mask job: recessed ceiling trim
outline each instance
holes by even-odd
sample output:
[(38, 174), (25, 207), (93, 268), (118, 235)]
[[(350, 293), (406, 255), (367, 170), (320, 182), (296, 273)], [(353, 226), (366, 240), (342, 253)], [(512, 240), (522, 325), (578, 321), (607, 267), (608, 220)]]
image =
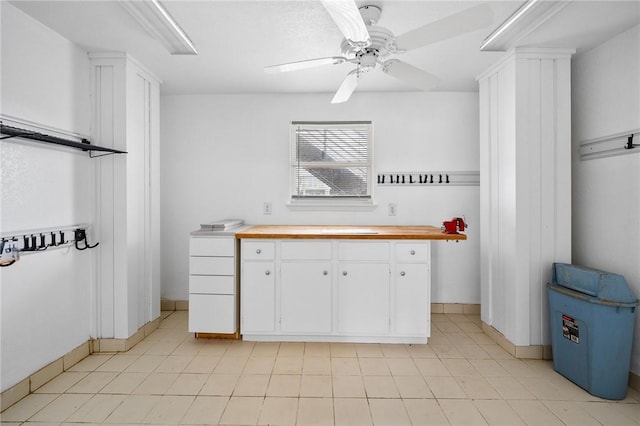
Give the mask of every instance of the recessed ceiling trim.
[(536, 0), (528, 0), (517, 10), (483, 41), (480, 47), (480, 51), (505, 51), (516, 46), (519, 41), (534, 31), (542, 24), (569, 4), (571, 0), (550, 1)]
[(119, 2), (128, 13), (154, 38), (162, 43), (172, 55), (196, 55), (197, 51), (193, 43), (181, 27), (158, 0), (120, 0)]

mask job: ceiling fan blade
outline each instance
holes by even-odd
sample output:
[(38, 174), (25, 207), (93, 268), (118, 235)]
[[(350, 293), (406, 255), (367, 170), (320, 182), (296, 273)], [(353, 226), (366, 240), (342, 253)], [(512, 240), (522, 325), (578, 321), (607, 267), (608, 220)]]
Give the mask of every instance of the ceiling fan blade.
[(408, 83), (415, 87), (425, 90), (430, 90), (437, 86), (440, 80), (435, 76), (429, 73), (400, 60), (395, 59), (391, 59), (384, 62), (382, 69), (385, 73)]
[(488, 26), (493, 22), (493, 13), (491, 8), (486, 4), (481, 4), (444, 18), (417, 28), (399, 36), (396, 39), (396, 49), (399, 51), (405, 51), (421, 47), (432, 43), (450, 38)]
[(359, 75), (357, 68), (349, 73), (340, 86), (334, 96), (331, 102), (332, 104), (345, 102), (348, 100), (355, 89), (358, 83)]
[(323, 57), (325, 58), (320, 58), (300, 61), (264, 67), (264, 72), (271, 74), (276, 73), (293, 71), (321, 66), (326, 65), (333, 65), (340, 64), (348, 60), (347, 58), (341, 57)]
[(321, 0), (324, 6), (348, 42), (359, 50), (368, 47), (371, 43), (370, 37), (368, 31), (356, 4), (354, 0)]

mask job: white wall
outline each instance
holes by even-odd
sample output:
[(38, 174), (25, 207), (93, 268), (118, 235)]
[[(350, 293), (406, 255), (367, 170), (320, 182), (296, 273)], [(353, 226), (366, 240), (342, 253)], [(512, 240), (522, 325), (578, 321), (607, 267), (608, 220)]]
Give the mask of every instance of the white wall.
[[(236, 217), (252, 224), (412, 224), (440, 226), (443, 220), (464, 214), (470, 223), (467, 242), (435, 242), (432, 302), (449, 303), (480, 303), (479, 252), (479, 187), (400, 187), (378, 186), (374, 188), (378, 208), (371, 212), (310, 212), (292, 211), (287, 208), (289, 181), (289, 122), (296, 120), (372, 120), (374, 127), (374, 173), (389, 171), (423, 171), (433, 170), (478, 171), (478, 93), (357, 93), (345, 104), (331, 105), (329, 94), (255, 95), (198, 95), (166, 96), (161, 98), (162, 297), (171, 300), (188, 300), (188, 234), (202, 223), (218, 219)], [(272, 202), (273, 215), (262, 215), (262, 204), (266, 201)], [(397, 217), (386, 215), (389, 202), (397, 203)]]
[[(15, 265), (0, 269), (1, 356), (0, 377), (0, 390), (4, 391), (29, 375), (88, 340), (90, 333), (90, 289), (92, 284), (91, 251), (80, 252), (74, 249), (57, 249), (23, 256)], [(2, 38), (1, 113), (67, 131), (89, 134), (89, 68), (86, 53), (71, 43), (3, 1), (0, 5)], [(85, 152), (45, 147), (40, 144), (25, 144), (15, 141), (1, 141), (0, 145), (1, 189), (1, 232), (5, 232), (91, 222), (93, 205), (93, 165)]]
[[(634, 152), (623, 156), (581, 161), (577, 154), (580, 141), (632, 130), (640, 128), (640, 26), (636, 26), (593, 49), (575, 57), (572, 70), (573, 114), (573, 263), (623, 274), (635, 295), (640, 298), (640, 264), (637, 259), (640, 248), (640, 155)], [(632, 356), (632, 371), (640, 375), (640, 315), (636, 314), (635, 338)]]

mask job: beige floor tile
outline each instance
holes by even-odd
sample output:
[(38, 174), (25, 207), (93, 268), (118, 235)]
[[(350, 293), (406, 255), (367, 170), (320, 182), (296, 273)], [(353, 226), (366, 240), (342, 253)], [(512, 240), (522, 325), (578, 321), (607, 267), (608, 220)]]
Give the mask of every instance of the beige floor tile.
[(295, 425), (298, 408), (298, 398), (274, 397), (266, 397), (263, 402), (258, 421), (258, 425)]
[(160, 355), (145, 355), (137, 359), (130, 365), (126, 368), (125, 372), (145, 372), (149, 373), (157, 369), (160, 364), (168, 357)]
[(334, 398), (334, 406), (335, 424), (343, 426), (360, 426), (373, 425), (372, 418), (371, 420), (369, 405), (367, 399), (363, 398)]
[(441, 359), (446, 368), (448, 369), (452, 376), (470, 376), (481, 377), (480, 372), (466, 359)]
[(132, 394), (136, 388), (138, 388), (147, 377), (149, 373), (125, 372), (119, 374), (98, 392), (100, 393), (107, 394)]
[(67, 418), (67, 422), (76, 423), (103, 423), (109, 415), (125, 400), (126, 396), (124, 395), (94, 395), (91, 399), (84, 404), (70, 416)]
[(438, 357), (438, 358), (442, 359), (451, 358), (464, 358), (460, 352), (455, 345), (451, 344), (435, 344), (431, 346), (434, 351)]
[(245, 358), (250, 356), (253, 351), (255, 347), (255, 342), (246, 341), (242, 340), (231, 340), (227, 342), (227, 348), (225, 352), (224, 356), (231, 356), (241, 358)]
[(442, 376), (451, 376), (450, 372), (441, 360), (437, 358), (425, 358), (421, 359), (415, 359), (416, 366), (423, 376), (427, 377)]
[(274, 373), (271, 377), (267, 390), (267, 396), (298, 397), (300, 390), (301, 375), (275, 375)]
[(167, 390), (166, 395), (182, 395), (193, 396), (198, 395), (200, 391), (210, 376), (207, 374), (184, 374), (180, 374)]
[(220, 420), (220, 424), (245, 425), (252, 425), (257, 424), (262, 405), (263, 398), (259, 397), (232, 397), (227, 404)]
[(355, 348), (355, 344), (349, 343), (330, 343), (330, 347), (331, 357), (342, 357), (340, 358), (346, 357), (348, 358), (357, 356), (356, 350)]
[(399, 398), (400, 396), (392, 376), (362, 376), (367, 398)]
[(473, 344), (469, 344), (457, 345), (458, 350), (467, 360), (478, 359), (482, 359), (489, 360), (493, 359), (490, 354), (485, 351), (482, 345)]
[(487, 377), (486, 379), (504, 400), (532, 400), (536, 399), (535, 395), (528, 390), (520, 383), (511, 377)]
[(563, 424), (543, 403), (537, 400), (511, 400), (507, 402), (524, 422), (528, 425), (538, 425), (559, 426)]
[(94, 395), (87, 394), (62, 394), (35, 414), (28, 420), (31, 422), (63, 422), (72, 415)]
[(406, 375), (421, 375), (421, 374), (416, 365), (415, 361), (411, 358), (385, 358), (388, 367), (391, 374), (395, 376)]
[(217, 356), (204, 356), (198, 355), (193, 358), (188, 365), (184, 368), (183, 373), (204, 373), (208, 374), (212, 373), (221, 358)]
[[(318, 356), (311, 357), (305, 356), (303, 360), (302, 374), (307, 374), (318, 375), (316, 374), (331, 375), (331, 359), (327, 356), (322, 357)], [(328, 345), (327, 348), (328, 351)]]
[(251, 357), (276, 357), (279, 351), (280, 343), (278, 342), (256, 342), (251, 353)]
[(462, 330), (460, 329), (456, 323), (448, 321), (440, 321), (438, 322), (434, 322), (434, 326), (440, 331), (443, 333), (454, 332), (462, 332)]
[(98, 392), (117, 376), (119, 373), (111, 372), (91, 372), (86, 376), (68, 389), (67, 393), (88, 393), (93, 394)]
[[(384, 356), (388, 358), (407, 358), (411, 357), (408, 347), (412, 345), (398, 344), (379, 344)], [(413, 345), (416, 346), (427, 346), (426, 345)]]
[(500, 395), (485, 378), (481, 377), (465, 376), (460, 376), (455, 378), (457, 382), (469, 398), (474, 399), (483, 399), (492, 400), (501, 399)]
[(357, 358), (336, 358), (332, 357), (331, 360), (332, 375), (361, 375), (360, 370), (359, 363)]
[(236, 357), (228, 354), (224, 354), (214, 369), (214, 374), (238, 374), (242, 373), (247, 362), (249, 358), (244, 356)]
[(387, 360), (381, 357), (379, 358), (358, 358), (360, 369), (361, 375), (384, 375), (389, 376), (391, 373), (387, 364)]
[(394, 376), (394, 380), (399, 393), (402, 398), (434, 398), (424, 379), (420, 374), (416, 376)]
[(566, 425), (578, 425), (583, 426), (596, 425), (600, 425), (600, 422), (582, 408), (579, 402), (569, 401), (543, 401), (543, 404)]
[(452, 343), (447, 336), (438, 330), (434, 327), (431, 330), (431, 335), (428, 340), (428, 344), (432, 347), (434, 345), (447, 345), (452, 344)]
[(527, 377), (532, 378), (539, 378), (540, 374), (538, 373), (537, 369), (533, 368), (529, 365), (522, 359), (508, 359), (499, 361), (499, 364), (511, 375), (515, 377), (523, 378)]
[(334, 424), (333, 401), (331, 398), (300, 398), (298, 402), (297, 425), (318, 425), (325, 426)]
[(278, 357), (303, 357), (304, 353), (305, 343), (301, 342), (284, 342), (280, 344), (278, 353)]
[(449, 343), (457, 347), (469, 345), (478, 345), (471, 336), (471, 334), (468, 334), (461, 331), (453, 332), (448, 332), (444, 333), (448, 339)]
[(59, 375), (42, 386), (35, 391), (35, 393), (63, 393), (82, 379), (89, 373), (86, 372), (66, 371)]
[(304, 357), (329, 357), (331, 353), (330, 343), (326, 342), (310, 342), (306, 343), (305, 342)]
[(276, 358), (273, 370), (273, 374), (302, 374), (303, 356), (282, 356), (280, 355)]
[(231, 396), (240, 376), (239, 374), (214, 374), (216, 373), (210, 375), (200, 391), (200, 395), (217, 396)]
[(253, 396), (257, 397), (266, 395), (267, 387), (269, 383), (270, 377), (269, 375), (245, 374), (240, 376), (233, 392), (233, 396)]
[(514, 357), (505, 350), (485, 335), (478, 334), (473, 336), (481, 336), (491, 341), (490, 343), (478, 343), (492, 358), (499, 361), (509, 359), (514, 359)]
[(272, 374), (275, 363), (276, 357), (274, 354), (273, 356), (251, 356), (245, 365), (243, 372), (245, 374)]
[(369, 403), (370, 411), (373, 422), (376, 426), (381, 425), (398, 426), (411, 424), (408, 414), (401, 399), (376, 399), (369, 398)]
[(495, 345), (497, 346), (496, 342), (490, 337), (483, 333), (469, 333), (469, 337), (477, 344), (482, 345)]
[(335, 398), (349, 397), (362, 398), (366, 397), (366, 394), (363, 382), (361, 376), (342, 376), (332, 375), (333, 385), (333, 394)]
[(470, 359), (469, 361), (483, 377), (508, 377), (511, 375), (502, 367), (501, 367), (497, 361), (492, 359)]
[(181, 373), (190, 363), (194, 358), (193, 356), (173, 355), (169, 355), (154, 371), (158, 373)]
[(157, 395), (164, 395), (170, 387), (178, 378), (179, 374), (175, 373), (158, 373), (154, 372), (149, 374), (145, 379), (133, 392), (134, 394)]
[(415, 344), (413, 345), (408, 345), (407, 351), (412, 358), (437, 358), (436, 354), (431, 347), (427, 344), (419, 345)]
[(453, 377), (425, 377), (426, 382), (434, 396), (438, 399), (452, 398), (455, 399), (465, 399), (468, 397)]
[(457, 324), (460, 329), (461, 330), (466, 333), (483, 333), (483, 332), (480, 326), (479, 326), (475, 323), (471, 321), (463, 321), (465, 322), (461, 322), (457, 323)]
[(445, 399), (446, 400), (438, 400), (441, 408), (452, 425), (486, 425), (487, 423), (471, 400)]
[(525, 388), (536, 396), (539, 400), (576, 400), (568, 394), (562, 391), (557, 385), (545, 378), (531, 377), (521, 377), (517, 379)]
[(299, 392), (300, 397), (332, 397), (333, 393), (331, 376), (327, 375), (303, 375), (301, 379), (300, 391)]
[(474, 403), (476, 407), (480, 412), (489, 425), (502, 425), (507, 426), (526, 425), (515, 411), (503, 400), (475, 400)]
[(436, 399), (404, 399), (403, 401), (411, 422), (413, 425), (430, 426), (442, 426), (450, 424)]
[(78, 371), (91, 372), (110, 359), (114, 354), (92, 354), (74, 365), (67, 371)]
[(195, 340), (190, 340), (184, 341), (175, 349), (172, 355), (195, 356), (198, 354), (201, 348), (201, 344)]
[(163, 395), (156, 403), (147, 414), (143, 420), (143, 423), (158, 424), (166, 424), (173, 425), (178, 424), (185, 415), (195, 399), (195, 396), (167, 395)]
[(228, 346), (229, 348), (229, 343), (225, 341), (217, 340), (210, 340), (205, 342), (206, 344), (201, 347), (197, 355), (200, 356), (207, 356), (222, 357), (226, 353)]
[(384, 357), (380, 344), (376, 343), (360, 343), (355, 345), (356, 355), (361, 358)]
[(108, 372), (120, 372), (125, 371), (127, 367), (128, 367), (139, 358), (140, 355), (119, 354), (115, 354), (115, 355), (95, 369), (95, 371)]
[(60, 395), (54, 394), (30, 394), (2, 412), (0, 419), (4, 422), (16, 422), (18, 423), (27, 421), (40, 410), (58, 397)]
[(228, 397), (205, 396), (197, 396), (185, 414), (181, 421), (181, 424), (186, 424), (205, 425), (203, 424), (215, 425), (219, 424), (220, 419), (229, 399)]

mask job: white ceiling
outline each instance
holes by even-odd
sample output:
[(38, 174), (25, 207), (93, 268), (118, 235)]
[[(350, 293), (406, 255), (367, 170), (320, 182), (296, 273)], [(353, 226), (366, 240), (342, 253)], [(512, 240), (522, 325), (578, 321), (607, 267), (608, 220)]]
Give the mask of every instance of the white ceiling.
[[(320, 2), (309, 0), (286, 1), (278, 0), (247, 1), (197, 0), (162, 0), (163, 4), (191, 38), (199, 52), (197, 56), (171, 56), (161, 44), (149, 36), (117, 1), (63, 1), (53, 0), (39, 1), (22, 0), (11, 2), (28, 14), (89, 51), (126, 51), (163, 80), (162, 94), (235, 93), (281, 93), (312, 92), (333, 93), (353, 66), (345, 64), (273, 75), (263, 73), (264, 66), (325, 56), (339, 56), (342, 35)], [(622, 1), (596, 1), (574, 0), (518, 43), (523, 46), (577, 48), (578, 52), (592, 47), (633, 26), (640, 23), (640, 0)], [(437, 90), (456, 91), (477, 91), (476, 76), (498, 60), (504, 53), (479, 51), (480, 42), (520, 7), (523, 1), (487, 1), (494, 13), (494, 23), (488, 27), (406, 53), (398, 58), (438, 76), (442, 80)], [(358, 5), (375, 4), (382, 8), (382, 16), (378, 25), (388, 28), (397, 35), (475, 5), (478, 1), (378, 0), (358, 1)], [(376, 70), (362, 78), (356, 91), (407, 91), (416, 89)]]

